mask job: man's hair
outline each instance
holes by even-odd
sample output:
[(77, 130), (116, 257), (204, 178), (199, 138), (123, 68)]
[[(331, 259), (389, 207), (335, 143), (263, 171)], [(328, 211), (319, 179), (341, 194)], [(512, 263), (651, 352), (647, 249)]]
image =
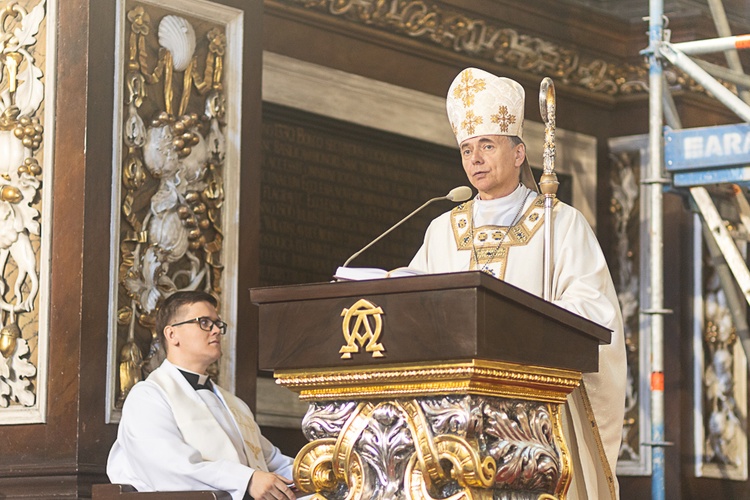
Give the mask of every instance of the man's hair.
[[(514, 148), (520, 144), (525, 144), (521, 138), (517, 136), (506, 136), (510, 141)], [(528, 159), (526, 155), (519, 171), (519, 182), (522, 182), (522, 176), (525, 169), (528, 163)]]
[(167, 345), (164, 336), (164, 328), (172, 323), (180, 309), (184, 306), (191, 305), (197, 303), (206, 302), (216, 308), (218, 304), (217, 299), (209, 293), (202, 291), (177, 291), (165, 299), (161, 306), (158, 308), (155, 320), (155, 327), (160, 340), (166, 351)]

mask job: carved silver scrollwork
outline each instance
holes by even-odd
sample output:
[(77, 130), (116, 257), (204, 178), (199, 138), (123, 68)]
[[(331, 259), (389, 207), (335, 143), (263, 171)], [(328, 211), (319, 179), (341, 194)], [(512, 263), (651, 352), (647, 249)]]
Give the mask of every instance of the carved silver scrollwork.
[[(447, 396), (440, 398), (427, 398), (420, 401), (423, 410), (434, 435), (447, 434), (453, 434), (465, 437), (470, 428), (473, 430), (478, 426), (476, 424), (472, 425), (477, 418), (472, 411), (472, 400), (471, 396)], [(475, 413), (479, 412), (480, 408), (477, 407)]]
[(426, 500), (441, 498), (462, 499), (486, 498), (537, 499), (541, 493), (558, 494), (564, 474), (559, 439), (548, 404), (544, 403), (475, 396), (442, 396), (379, 402), (319, 402), (311, 404), (302, 424), (303, 432), (311, 441), (300, 453), (295, 461), (295, 477), (304, 491), (317, 493), (327, 499), (387, 499), (418, 498)]
[(393, 405), (386, 404), (376, 409), (370, 417), (370, 423), (362, 434), (355, 448), (372, 473), (365, 475), (367, 479), (364, 490), (365, 498), (378, 499), (390, 499), (399, 500), (404, 498), (403, 483), (404, 473), (410, 457), (415, 451), (414, 441), (411, 432), (402, 412)]
[(561, 476), (562, 468), (549, 411), (546, 404), (541, 403), (488, 399), (483, 403), (483, 413), (485, 417), (484, 431), (482, 435), (487, 450), (498, 465), (496, 480), (497, 484), (513, 490), (553, 491)]
[(301, 425), (304, 436), (310, 441), (327, 438), (336, 437), (351, 414), (356, 409), (357, 403), (350, 401), (345, 402), (335, 402), (311, 403)]

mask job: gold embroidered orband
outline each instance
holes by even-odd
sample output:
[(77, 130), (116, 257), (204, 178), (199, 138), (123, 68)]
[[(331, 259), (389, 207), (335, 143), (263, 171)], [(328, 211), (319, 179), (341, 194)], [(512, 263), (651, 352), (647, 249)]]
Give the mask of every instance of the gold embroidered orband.
[(544, 195), (538, 195), (526, 210), (518, 223), (510, 227), (506, 226), (487, 225), (473, 228), (473, 213), (474, 199), (458, 206), (451, 211), (451, 225), (457, 250), (471, 250), (470, 270), (482, 269), (488, 272), (499, 279), (504, 279), (507, 262), (509, 246), (525, 246), (543, 225), (544, 219)]

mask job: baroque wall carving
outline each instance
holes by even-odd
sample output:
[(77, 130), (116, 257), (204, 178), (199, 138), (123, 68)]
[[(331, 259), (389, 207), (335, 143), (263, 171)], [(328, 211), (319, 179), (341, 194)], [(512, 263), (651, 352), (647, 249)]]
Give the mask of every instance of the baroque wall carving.
[[(228, 23), (242, 18), (223, 6), (197, 1), (185, 3), (182, 11), (169, 10), (147, 1), (123, 1), (119, 13), (121, 55), (116, 83), (119, 87), (115, 113), (116, 146), (113, 227), (118, 228), (112, 244), (113, 260), (110, 347), (109, 412), (117, 412), (133, 385), (147, 376), (166, 357), (154, 326), (155, 314), (163, 299), (178, 290), (204, 290), (218, 298), (220, 314), (231, 324), (235, 279), (224, 274), (227, 267), (234, 273), (236, 254), (236, 227), (228, 234), (228, 222), (236, 219), (238, 194), (225, 186), (238, 184), (239, 86), (240, 65), (234, 65), (241, 49), (242, 35), (231, 37), (235, 58), (231, 65), (224, 64), (229, 56)], [(215, 366), (214, 375), (222, 379), (221, 366)], [(227, 333), (232, 341), (235, 328)]]
[[(704, 245), (697, 241), (695, 268), (698, 278), (696, 282), (696, 297), (702, 297), (702, 310), (696, 313), (695, 345), (700, 349), (695, 354), (694, 372), (696, 376), (695, 399), (695, 467), (697, 476), (746, 481), (748, 476), (747, 425), (747, 359), (737, 335), (737, 327), (730, 308), (730, 302), (713, 261)], [(714, 202), (741, 250), (746, 248), (747, 235), (741, 222), (734, 196), (723, 196), (718, 189), (714, 194)], [(696, 223), (696, 231), (701, 232), (700, 223)]]
[(706, 362), (703, 375), (704, 407), (704, 419), (702, 423), (704, 428), (703, 464), (717, 464), (726, 468), (741, 470), (746, 467), (747, 457), (745, 423), (745, 409), (737, 399), (737, 370), (747, 362), (738, 350), (738, 339), (723, 291), (715, 272), (708, 268), (709, 275), (704, 286), (705, 314), (705, 327), (703, 339), (704, 354)]
[(612, 193), (610, 204), (613, 237), (608, 249), (612, 256), (609, 262), (622, 313), (627, 357), (627, 381), (622, 441), (617, 466), (617, 475), (651, 475), (651, 457), (650, 448), (640, 443), (650, 441), (650, 401), (649, 395), (650, 357), (650, 345), (647, 338), (648, 318), (641, 318), (640, 310), (643, 260), (647, 251), (644, 247), (645, 242), (641, 233), (642, 203), (640, 193), (641, 174), (648, 159), (648, 137), (644, 135), (611, 139), (609, 143), (610, 156), (608, 180)]
[[(705, 253), (699, 220), (694, 227), (694, 340), (694, 440), (695, 472), (696, 476), (741, 480), (747, 480), (746, 396), (747, 362), (742, 348), (738, 341), (726, 294), (721, 285), (712, 259), (700, 257)], [(612, 263), (613, 276), (623, 314), (628, 358), (628, 386), (623, 438), (618, 464), (617, 475), (647, 475), (651, 474), (650, 449), (639, 444), (650, 439), (649, 399), (638, 396), (648, 394), (650, 348), (642, 333), (648, 329), (648, 319), (639, 319), (640, 280), (638, 270), (640, 260), (647, 258), (641, 242), (644, 238), (639, 229), (640, 212), (639, 185), (640, 174), (648, 160), (648, 135), (610, 139), (610, 184), (613, 193), (611, 208), (614, 224), (612, 251), (615, 257)], [(734, 199), (718, 189), (713, 198), (722, 216), (738, 242), (747, 241)]]
[(0, 424), (42, 422), (45, 418), (46, 396), (47, 301), (48, 256), (50, 241), (51, 166), (52, 148), (51, 132), (45, 131), (46, 113), (55, 109), (47, 95), (53, 71), (46, 63), (54, 64), (54, 57), (47, 58), (50, 47), (48, 40), (54, 43), (54, 35), (46, 32), (50, 24), (45, 0), (8, 2), (0, 13), (0, 167), (0, 318)]
[[(582, 88), (592, 93), (616, 96), (648, 93), (648, 66), (645, 61), (634, 64), (594, 57), (572, 46), (567, 46), (500, 25), (496, 19), (480, 18), (466, 14), (452, 7), (444, 7), (437, 2), (415, 0), (274, 0), (268, 3), (312, 11), (412, 39), (456, 53), (499, 64), (542, 77), (549, 76), (561, 84)], [(701, 87), (680, 71), (667, 67), (664, 72), (669, 85), (675, 90), (704, 91)], [(643, 46), (649, 42), (644, 33)]]
[(637, 151), (625, 151), (612, 154), (610, 158), (612, 163), (610, 182), (613, 194), (610, 207), (615, 221), (615, 238), (614, 245), (616, 252), (615, 278), (617, 293), (622, 313), (628, 364), (625, 416), (623, 431), (623, 440), (618, 458), (624, 462), (639, 462), (641, 453), (640, 443), (643, 439), (639, 431), (639, 347), (639, 301), (640, 287), (638, 253), (639, 203), (640, 156)]

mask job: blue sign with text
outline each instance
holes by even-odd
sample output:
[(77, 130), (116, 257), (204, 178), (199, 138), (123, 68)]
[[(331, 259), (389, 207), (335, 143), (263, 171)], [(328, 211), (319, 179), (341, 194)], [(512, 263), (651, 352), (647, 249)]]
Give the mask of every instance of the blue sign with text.
[(700, 170), (711, 168), (750, 164), (750, 123), (676, 130), (669, 130), (664, 133), (665, 145), (665, 168), (671, 172)]
[(745, 186), (750, 182), (750, 166), (739, 166), (741, 167), (719, 168), (715, 168), (702, 170), (674, 172), (672, 184), (677, 187), (681, 187), (700, 186), (710, 184), (721, 184), (726, 183), (739, 184)]

